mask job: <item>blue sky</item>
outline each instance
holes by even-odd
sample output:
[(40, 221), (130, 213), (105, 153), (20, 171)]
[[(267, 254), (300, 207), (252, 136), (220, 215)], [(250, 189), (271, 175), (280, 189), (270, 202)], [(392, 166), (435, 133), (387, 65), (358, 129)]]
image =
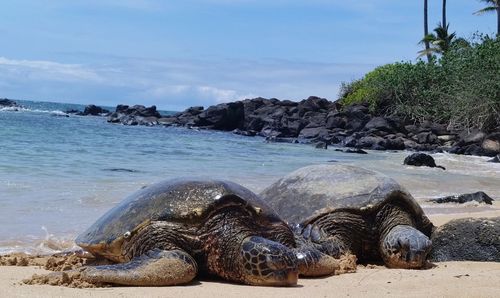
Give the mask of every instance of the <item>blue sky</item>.
[[(55, 1), (3, 0), (0, 12), (0, 97), (35, 100), (107, 105), (126, 104), (154, 104), (163, 109), (180, 110), (193, 105), (207, 105), (259, 96), (298, 100), (314, 95), (336, 100), (341, 82), (358, 78), (376, 66), (389, 62), (415, 60), (422, 35), (423, 1), (380, 0), (376, 1), (298, 0), (194, 0), (172, 1), (140, 0), (65, 0)], [(469, 37), (476, 31), (494, 33), (496, 26), (496, 15), (473, 16), (473, 12), (483, 7), (481, 2), (473, 0), (448, 1), (448, 18), (450, 29), (460, 36)], [(440, 20), (441, 1), (429, 0), (429, 22), (432, 29)]]

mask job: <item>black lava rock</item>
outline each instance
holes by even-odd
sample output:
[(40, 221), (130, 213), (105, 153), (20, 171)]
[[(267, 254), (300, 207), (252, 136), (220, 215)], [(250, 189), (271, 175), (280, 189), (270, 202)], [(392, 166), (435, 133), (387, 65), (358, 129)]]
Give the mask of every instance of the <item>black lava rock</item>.
[(87, 105), (82, 113), (77, 113), (80, 115), (87, 116), (85, 115), (99, 116), (105, 114), (109, 114), (109, 111), (98, 106), (94, 105), (90, 104), (92, 105)]
[(19, 107), (19, 106), (15, 101), (5, 98), (4, 99), (0, 99), (0, 107)]
[(445, 168), (441, 166), (437, 166), (433, 157), (427, 154), (423, 153), (413, 153), (404, 159), (404, 165), (420, 166), (437, 167), (442, 169), (445, 170)]
[(488, 162), (499, 163), (500, 163), (500, 155), (496, 155), (495, 157), (489, 160), (488, 161)]
[(349, 148), (344, 150), (340, 149), (335, 149), (335, 151), (346, 153), (363, 154), (368, 154), (367, 152), (361, 149), (357, 148), (355, 149)]
[(468, 202), (474, 201), (491, 205), (494, 200), (485, 193), (481, 191), (473, 193), (457, 195), (453, 196), (450, 196), (439, 198), (428, 200), (429, 202), (440, 203), (457, 203), (462, 204)]
[(431, 236), (432, 244), (432, 249), (429, 256), (429, 260), (438, 262), (449, 261), (489, 261), (500, 262), (500, 217), (494, 218), (469, 218), (453, 220), (436, 229)]

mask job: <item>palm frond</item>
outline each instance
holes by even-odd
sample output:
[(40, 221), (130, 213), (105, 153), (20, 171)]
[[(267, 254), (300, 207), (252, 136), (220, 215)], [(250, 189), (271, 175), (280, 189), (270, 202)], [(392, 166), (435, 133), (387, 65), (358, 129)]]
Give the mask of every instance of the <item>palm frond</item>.
[(484, 8), (473, 13), (475, 15), (482, 15), (486, 13), (495, 12), (496, 12), (497, 8), (498, 7), (493, 6), (489, 6), (489, 7)]

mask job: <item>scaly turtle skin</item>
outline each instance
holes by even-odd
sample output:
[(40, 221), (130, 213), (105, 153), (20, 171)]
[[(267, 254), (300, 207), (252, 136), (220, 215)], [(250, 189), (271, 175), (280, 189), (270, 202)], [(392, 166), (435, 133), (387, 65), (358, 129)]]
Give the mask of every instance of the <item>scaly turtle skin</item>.
[(284, 177), (263, 191), (260, 196), (285, 220), (291, 223), (300, 223), (296, 232), (317, 245), (320, 250), (335, 257), (347, 252), (355, 254), (360, 261), (383, 260), (388, 267), (403, 268), (422, 268), (431, 247), (430, 236), (433, 226), (413, 197), (394, 180), (376, 172), (353, 166), (336, 164), (334, 165), (315, 165), (302, 168)]
[(144, 188), (129, 196), (99, 219), (76, 239), (77, 244), (93, 254), (113, 261), (118, 264), (82, 268), (80, 276), (85, 280), (94, 283), (106, 283), (145, 286), (155, 286), (172, 285), (188, 283), (198, 274), (216, 275), (228, 280), (254, 285), (287, 286), (296, 284), (299, 271), (307, 275), (317, 275), (330, 274), (336, 269), (333, 258), (313, 248), (296, 248), (293, 232), (259, 197), (247, 189), (237, 184), (225, 181), (199, 180), (177, 180), (164, 181)]

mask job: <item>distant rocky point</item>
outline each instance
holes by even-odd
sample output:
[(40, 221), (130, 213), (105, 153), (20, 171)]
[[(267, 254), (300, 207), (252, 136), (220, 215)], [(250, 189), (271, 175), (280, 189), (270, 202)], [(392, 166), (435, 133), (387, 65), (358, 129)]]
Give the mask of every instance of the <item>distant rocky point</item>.
[(494, 156), (500, 153), (500, 128), (488, 131), (474, 130), (470, 131), (449, 129), (445, 124), (426, 122), (418, 123), (395, 116), (383, 116), (372, 113), (366, 105), (359, 104), (344, 106), (320, 97), (313, 96), (298, 102), (285, 100), (258, 98), (219, 104), (205, 108), (198, 106), (189, 108), (184, 111), (171, 116), (163, 116), (158, 113), (155, 106), (147, 107), (140, 105), (131, 106), (119, 105), (108, 118), (108, 122), (129, 125), (158, 125), (229, 131), (246, 136), (263, 136), (269, 141), (337, 145), (360, 149), (432, 151), (437, 152), (447, 151), (451, 153), (471, 155)]
[(0, 99), (0, 107), (22, 107), (22, 106), (18, 104), (13, 100), (11, 100), (6, 98), (2, 98), (4, 99)]

